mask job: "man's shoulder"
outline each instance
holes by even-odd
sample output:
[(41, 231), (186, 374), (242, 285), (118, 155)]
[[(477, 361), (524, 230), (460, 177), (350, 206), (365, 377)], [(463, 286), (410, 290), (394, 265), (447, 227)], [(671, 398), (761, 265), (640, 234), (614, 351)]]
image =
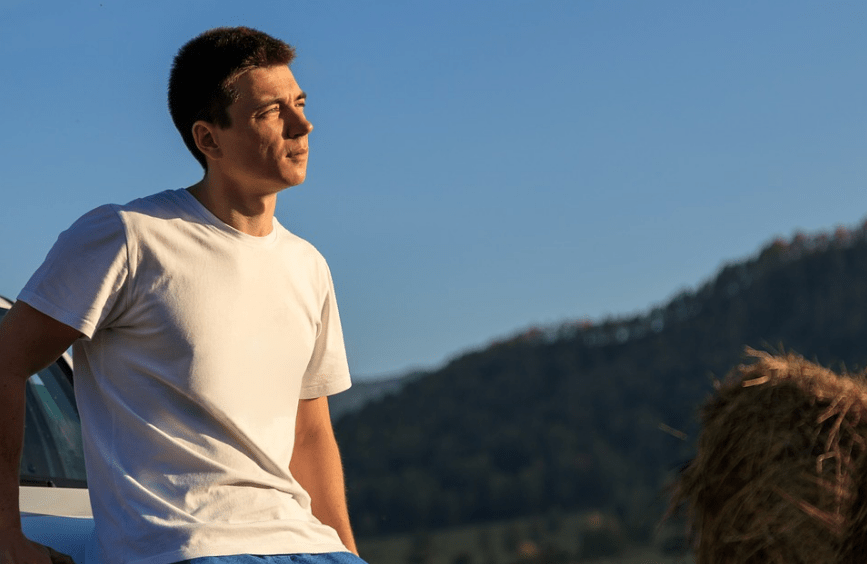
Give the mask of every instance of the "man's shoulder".
[(167, 190), (138, 198), (121, 205), (112, 205), (118, 212), (145, 213), (163, 211), (175, 211), (185, 208), (185, 190), (177, 189), (179, 190)]
[(162, 231), (170, 226), (174, 230), (184, 225), (209, 224), (213, 221), (196, 208), (197, 204), (192, 196), (184, 189), (177, 189), (160, 192), (136, 199), (123, 204), (111, 206), (125, 228), (131, 234), (151, 234)]
[(124, 204), (109, 203), (98, 206), (84, 213), (76, 222), (79, 223), (91, 221), (101, 218), (113, 217), (122, 219), (128, 213), (142, 213), (149, 214), (181, 209), (183, 207), (177, 190), (169, 190), (133, 200)]
[(295, 266), (306, 265), (308, 273), (315, 273), (314, 277), (321, 282), (330, 284), (331, 274), (330, 268), (324, 256), (313, 243), (293, 233), (281, 225), (275, 219), (275, 227), (279, 230), (278, 237), (281, 247), (280, 254), (285, 257), (290, 257), (290, 262)]
[(283, 245), (295, 247), (315, 260), (325, 263), (325, 259), (321, 252), (316, 248), (314, 244), (289, 230), (285, 227), (275, 218), (274, 221), (274, 227), (279, 231), (278, 236)]

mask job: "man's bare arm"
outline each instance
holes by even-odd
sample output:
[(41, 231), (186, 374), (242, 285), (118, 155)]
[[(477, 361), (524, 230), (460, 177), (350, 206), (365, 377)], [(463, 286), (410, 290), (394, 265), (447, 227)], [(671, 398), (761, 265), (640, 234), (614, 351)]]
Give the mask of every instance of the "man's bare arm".
[(312, 512), (317, 519), (335, 529), (345, 546), (353, 553), (358, 554), (348, 515), (342, 466), (336, 440), (333, 432), (326, 396), (311, 400), (301, 400), (299, 404), (296, 426), (294, 450), (290, 465), (290, 470), (295, 478), (310, 495), (312, 500)]
[(80, 336), (80, 332), (45, 315), (22, 302), (16, 302), (0, 323), (0, 564), (72, 562), (68, 557), (60, 556), (49, 558), (47, 549), (26, 539), (22, 534), (18, 498), (19, 478), (18, 473), (23, 439), (25, 406), (25, 385), (29, 376), (50, 365)]

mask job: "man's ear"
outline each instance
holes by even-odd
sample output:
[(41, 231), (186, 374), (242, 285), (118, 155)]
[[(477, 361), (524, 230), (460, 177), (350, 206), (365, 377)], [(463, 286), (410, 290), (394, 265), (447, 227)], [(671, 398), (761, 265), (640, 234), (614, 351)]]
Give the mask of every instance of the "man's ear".
[(192, 127), (193, 138), (198, 149), (207, 157), (214, 160), (221, 158), (222, 152), (218, 142), (218, 138), (215, 124), (200, 120), (194, 123)]

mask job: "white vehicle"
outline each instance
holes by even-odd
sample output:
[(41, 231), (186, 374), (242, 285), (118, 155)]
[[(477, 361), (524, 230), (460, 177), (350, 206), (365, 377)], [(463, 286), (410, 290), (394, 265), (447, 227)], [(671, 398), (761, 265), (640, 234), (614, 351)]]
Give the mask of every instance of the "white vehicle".
[[(27, 382), (25, 432), (22, 456), (19, 468), (20, 484), (19, 492), (23, 531), (28, 538), (71, 556), (77, 564), (96, 563), (94, 526), (87, 486), (83, 455), (80, 420), (74, 397), (72, 363), (68, 355), (64, 354), (56, 363), (31, 377)], [(0, 319), (12, 305), (10, 301), (0, 297)]]

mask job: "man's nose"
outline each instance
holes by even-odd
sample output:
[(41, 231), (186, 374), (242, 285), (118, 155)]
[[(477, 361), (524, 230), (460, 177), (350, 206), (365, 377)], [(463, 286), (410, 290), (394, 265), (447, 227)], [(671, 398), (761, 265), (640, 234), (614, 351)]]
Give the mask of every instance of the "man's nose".
[(309, 134), (313, 129), (312, 123), (301, 113), (292, 113), (287, 120), (287, 129), (286, 134), (288, 138), (297, 138)]

